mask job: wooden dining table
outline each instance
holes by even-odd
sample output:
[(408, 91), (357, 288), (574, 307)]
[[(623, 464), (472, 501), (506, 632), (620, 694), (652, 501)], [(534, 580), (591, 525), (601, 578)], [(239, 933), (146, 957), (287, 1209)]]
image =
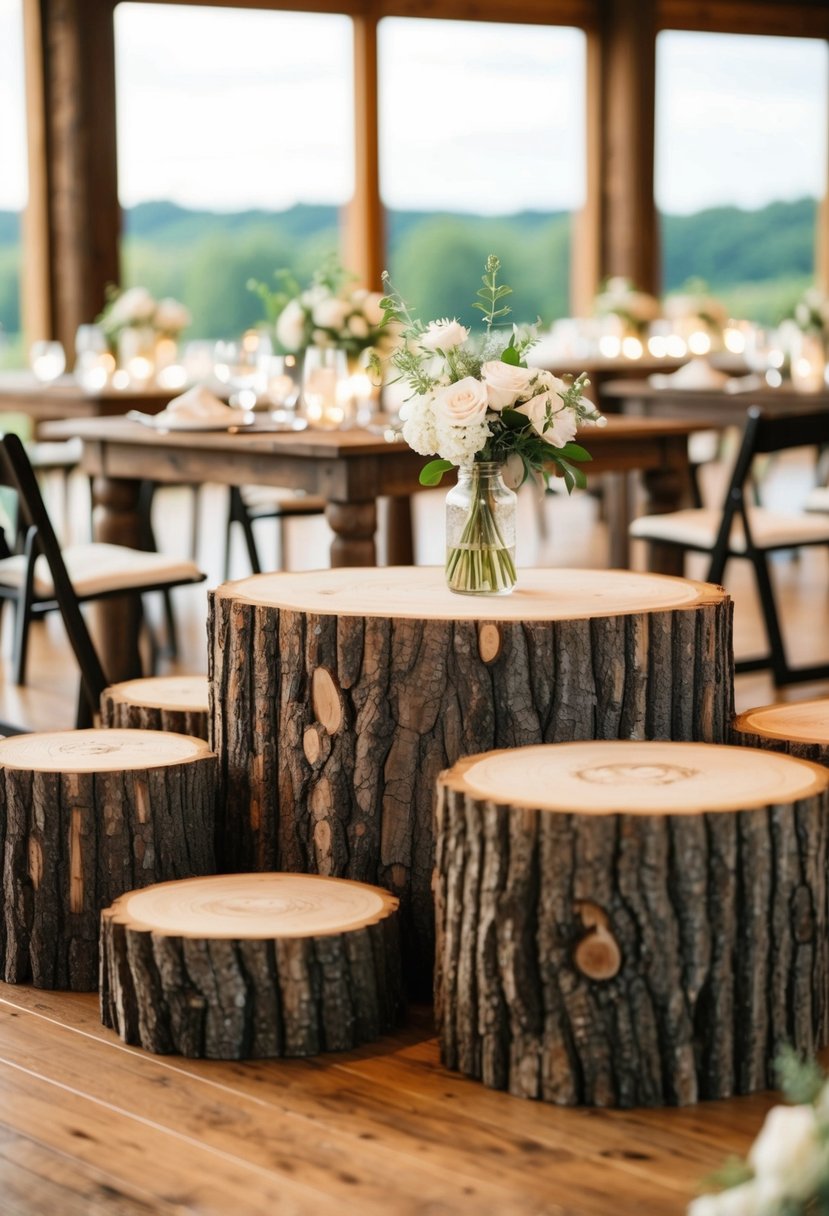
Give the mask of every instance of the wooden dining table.
[[(97, 539), (114, 543), (140, 546), (139, 491), (142, 480), (169, 483), (270, 484), (301, 490), (326, 500), (325, 516), (334, 534), (330, 551), (331, 566), (376, 566), (378, 499), (390, 499), (390, 545), (385, 555), (388, 565), (411, 564), (413, 557), (409, 508), (409, 495), (422, 489), (418, 477), (425, 460), (390, 430), (379, 435), (360, 429), (341, 431), (268, 431), (268, 420), (230, 432), (188, 432), (159, 430), (124, 417), (102, 417), (51, 422), (42, 432), (49, 438), (80, 437), (83, 442), (82, 469), (92, 477)], [(605, 428), (587, 427), (578, 436), (594, 457), (587, 467), (590, 478), (603, 474), (618, 474), (606, 483), (606, 508), (611, 534), (611, 566), (628, 566), (629, 473), (640, 472), (648, 513), (676, 510), (685, 503), (689, 488), (688, 435), (698, 427), (692, 422), (612, 417)], [(105, 667), (111, 679), (127, 679), (136, 672), (136, 649), (113, 610), (101, 615)], [(681, 573), (672, 549), (654, 546), (650, 564), (657, 573)]]
[(789, 382), (775, 388), (751, 383), (747, 380), (733, 382), (737, 387), (692, 389), (666, 384), (653, 384), (647, 379), (614, 379), (602, 384), (602, 400), (610, 407), (630, 416), (655, 419), (692, 421), (713, 427), (742, 426), (749, 406), (759, 406), (775, 413), (829, 409), (829, 390), (811, 393), (797, 392)]
[(29, 418), (36, 424), (66, 418), (91, 418), (122, 415), (133, 408), (152, 415), (162, 411), (177, 391), (168, 389), (120, 390), (109, 387), (99, 390), (84, 389), (70, 374), (50, 383), (39, 382), (30, 372), (2, 372), (0, 376), (0, 414), (21, 414)]

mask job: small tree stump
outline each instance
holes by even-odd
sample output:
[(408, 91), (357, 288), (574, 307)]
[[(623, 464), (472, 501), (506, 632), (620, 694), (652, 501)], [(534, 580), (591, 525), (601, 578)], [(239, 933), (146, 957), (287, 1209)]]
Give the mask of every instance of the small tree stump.
[(782, 752), (829, 766), (829, 697), (802, 702), (777, 704), (748, 711), (736, 717), (733, 727), (734, 743)]
[(749, 1092), (774, 1084), (773, 1060), (786, 1042), (809, 1056), (829, 1041), (829, 936), (827, 932), (827, 882), (829, 875), (829, 770), (776, 753), (690, 743), (588, 742), (494, 752), (462, 760), (440, 778), (437, 818), (436, 903), (437, 915), (436, 1010), (443, 1063), (500, 1090), (565, 1105), (623, 1106), (679, 1104)]
[(419, 993), (430, 991), (434, 951), (434, 916), (431, 889), (435, 789), (438, 773), (463, 755), (494, 747), (584, 738), (658, 737), (723, 741), (730, 724), (733, 693), (730, 602), (722, 589), (683, 580), (621, 571), (537, 570), (522, 572), (519, 590), (507, 597), (452, 595), (441, 570), (410, 567), (261, 575), (223, 586), (212, 594), (209, 630), (213, 744), (222, 761), (219, 866), (230, 871), (287, 870), (341, 876), (382, 885), (400, 897), (407, 971)]
[(203, 740), (150, 731), (97, 729), (14, 736), (0, 740), (0, 841), (4, 855), (3, 891), (4, 923), (0, 939), (0, 964), (5, 982), (88, 991), (97, 988), (99, 910), (125, 891), (161, 880), (215, 872), (214, 835), (217, 761)]
[(341, 880), (294, 874), (254, 874), (200, 878), (160, 885), (124, 895), (101, 915), (101, 1007), (103, 1024), (116, 1030), (125, 1042), (156, 1052), (223, 1059), (313, 1055), (321, 1051), (346, 1051), (374, 1039), (396, 1023), (401, 1007), (401, 982), (396, 898), (377, 888)]
[(173, 676), (131, 680), (110, 686), (103, 691), (101, 698), (101, 726), (108, 728), (131, 728), (166, 731), (207, 739), (209, 727), (209, 685), (205, 676)]

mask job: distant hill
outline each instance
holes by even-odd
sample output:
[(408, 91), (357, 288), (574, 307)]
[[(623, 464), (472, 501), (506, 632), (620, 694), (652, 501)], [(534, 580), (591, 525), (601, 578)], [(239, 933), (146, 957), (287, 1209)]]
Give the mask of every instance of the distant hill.
[[(213, 337), (238, 331), (260, 319), (260, 303), (246, 288), (250, 277), (271, 281), (274, 270), (286, 265), (304, 280), (337, 244), (340, 215), (335, 206), (300, 204), (278, 213), (257, 209), (226, 213), (189, 209), (164, 199), (140, 204), (124, 212), (124, 279), (186, 300), (194, 313), (193, 335)], [(387, 217), (390, 268), (395, 282), (422, 315), (461, 314), (488, 251), (499, 251), (522, 318), (541, 316), (546, 322), (567, 312), (571, 217), (564, 213), (523, 212), (504, 216), (392, 210)], [(732, 207), (711, 208), (689, 216), (662, 216), (665, 291), (677, 290), (690, 278), (701, 278), (738, 313), (771, 322), (783, 314), (813, 275), (816, 202), (810, 198), (747, 211)], [(13, 333), (18, 328), (20, 216), (0, 211), (0, 326)]]

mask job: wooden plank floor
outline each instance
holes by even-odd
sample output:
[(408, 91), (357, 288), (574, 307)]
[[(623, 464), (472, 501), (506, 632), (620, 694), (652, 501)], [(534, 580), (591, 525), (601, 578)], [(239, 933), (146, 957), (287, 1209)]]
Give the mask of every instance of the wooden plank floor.
[(305, 1060), (229, 1063), (158, 1057), (125, 1046), (99, 1023), (96, 997), (0, 985), (0, 1213), (38, 1213), (196, 1213), (220, 1216), (327, 1216), (354, 1212), (400, 1216), (620, 1216), (668, 1216), (682, 1211), (700, 1183), (731, 1152), (745, 1152), (770, 1102), (764, 1095), (682, 1109), (630, 1112), (558, 1109), (496, 1093), (441, 1068), (428, 1008), (412, 1009), (403, 1030), (357, 1052)]

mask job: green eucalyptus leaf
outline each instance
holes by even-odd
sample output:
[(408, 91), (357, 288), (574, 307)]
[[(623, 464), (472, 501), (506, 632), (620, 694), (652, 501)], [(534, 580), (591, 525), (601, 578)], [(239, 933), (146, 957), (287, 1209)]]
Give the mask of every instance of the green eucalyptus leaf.
[(452, 462), (444, 459), (437, 459), (429, 462), (421, 471), (419, 477), (420, 484), (424, 486), (437, 486), (440, 482), (444, 473), (448, 471), (454, 467)]
[(511, 343), (502, 353), (500, 361), (511, 366), (519, 366), (520, 362), (520, 357), (519, 353)]
[(556, 460), (564, 475), (565, 481), (568, 488), (568, 493), (571, 493), (573, 486), (584, 489), (587, 484), (587, 477), (583, 471), (570, 463), (557, 454)]
[(566, 444), (559, 450), (561, 454), (565, 459), (583, 461), (591, 461), (592, 457), (589, 452), (578, 444), (571, 442)]

